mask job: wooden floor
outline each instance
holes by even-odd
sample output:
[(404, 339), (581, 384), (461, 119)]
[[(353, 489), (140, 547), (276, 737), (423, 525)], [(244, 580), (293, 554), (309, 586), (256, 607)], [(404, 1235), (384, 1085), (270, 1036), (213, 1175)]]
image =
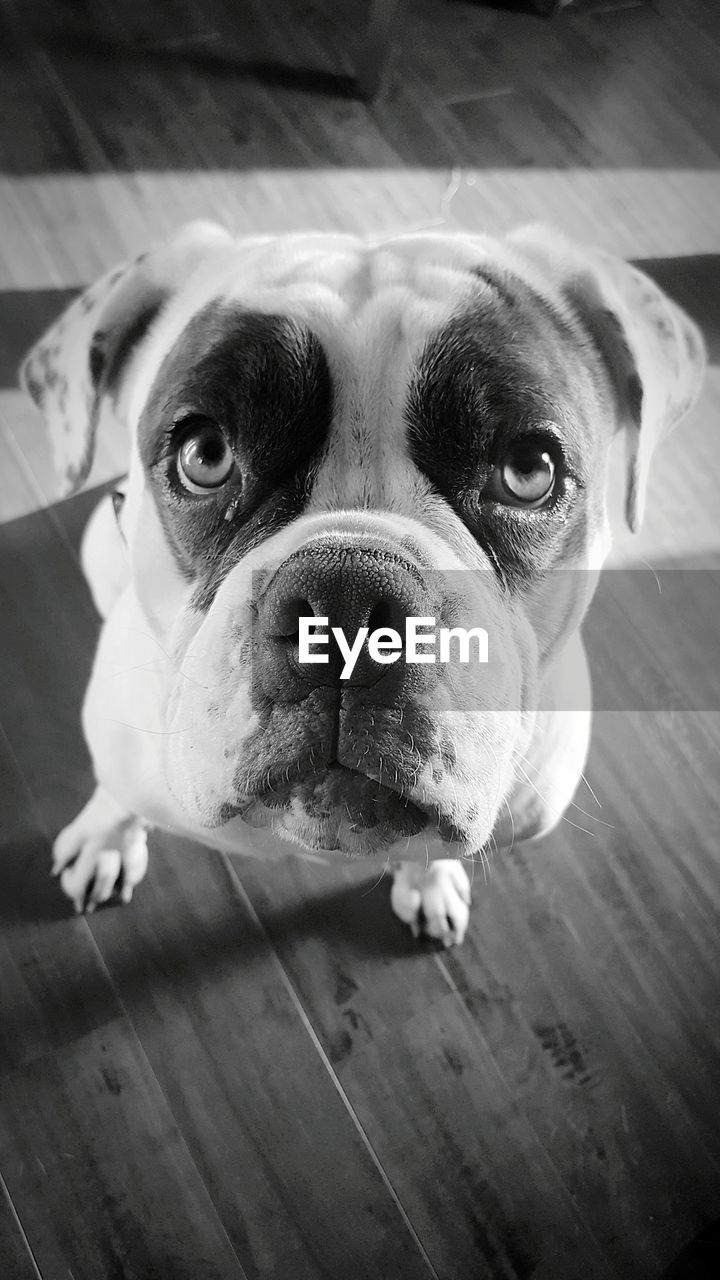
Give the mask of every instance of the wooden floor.
[[(658, 1280), (699, 1231), (710, 1235), (667, 1274), (678, 1280), (720, 1275), (720, 1019), (720, 503), (720, 181), (720, 11), (705, 0), (579, 2), (549, 23), (522, 12), (522, 7), (409, 0), (388, 87), (370, 110), (353, 95), (352, 76), (369, 8), (347, 0), (170, 0), (154, 5), (125, 0), (6, 0), (0, 7), (0, 1143), (0, 1280), (564, 1280)], [(417, 946), (390, 913), (388, 885), (375, 866), (328, 867), (291, 857), (268, 865), (154, 837), (150, 873), (131, 906), (76, 919), (48, 875), (50, 839), (90, 793), (91, 781), (77, 718), (97, 625), (77, 564), (76, 545), (95, 493), (58, 506), (41, 426), (14, 386), (18, 356), (82, 283), (185, 218), (211, 214), (240, 231), (320, 226), (373, 232), (435, 226), (498, 229), (537, 217), (644, 263), (705, 325), (712, 361), (705, 392), (687, 425), (658, 454), (644, 530), (633, 540), (619, 529), (614, 572), (607, 575), (587, 623), (599, 710), (585, 785), (554, 836), (496, 858), (486, 882), (478, 872), (469, 940), (454, 954)], [(91, 483), (98, 486), (124, 468), (121, 440), (105, 438)]]

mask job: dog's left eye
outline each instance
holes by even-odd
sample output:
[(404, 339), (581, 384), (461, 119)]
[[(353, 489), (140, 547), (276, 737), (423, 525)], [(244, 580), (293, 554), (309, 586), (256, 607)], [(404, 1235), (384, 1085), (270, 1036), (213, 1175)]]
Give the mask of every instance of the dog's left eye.
[(496, 466), (485, 491), (497, 501), (520, 507), (533, 508), (543, 506), (552, 495), (556, 481), (556, 466), (547, 440), (531, 437), (513, 443)]
[(234, 456), (220, 428), (209, 420), (199, 420), (186, 434), (177, 454), (178, 475), (184, 487), (195, 493), (202, 493), (222, 487), (230, 477), (235, 467)]

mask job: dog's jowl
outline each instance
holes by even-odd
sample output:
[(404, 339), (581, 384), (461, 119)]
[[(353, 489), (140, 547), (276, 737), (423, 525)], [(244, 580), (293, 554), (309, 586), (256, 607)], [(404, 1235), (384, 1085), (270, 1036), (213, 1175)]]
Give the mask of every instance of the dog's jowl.
[(104, 623), (82, 717), (98, 783), (93, 798), (55, 843), (55, 868), (79, 911), (116, 896), (128, 902), (147, 865), (147, 828), (157, 824), (222, 848), (270, 853), (287, 843), (333, 855), (397, 860), (391, 901), (400, 918), (448, 944), (462, 939), (468, 922), (469, 883), (463, 866), (489, 843), (537, 836), (557, 823), (580, 778), (590, 733), (589, 684), (579, 628), (608, 545), (605, 497), (608, 449), (618, 431), (627, 437), (627, 521), (638, 526), (653, 446), (691, 407), (703, 374), (703, 342), (689, 319), (637, 270), (535, 227), (497, 241), (479, 236), (411, 236), (375, 243), (326, 234), (238, 240), (211, 224), (191, 224), (170, 241), (101, 279), (76, 301), (32, 350), (23, 367), (24, 384), (44, 413), (66, 492), (85, 482), (104, 414), (115, 414), (129, 430), (130, 454), (122, 501), (102, 500), (84, 535), (83, 562)]

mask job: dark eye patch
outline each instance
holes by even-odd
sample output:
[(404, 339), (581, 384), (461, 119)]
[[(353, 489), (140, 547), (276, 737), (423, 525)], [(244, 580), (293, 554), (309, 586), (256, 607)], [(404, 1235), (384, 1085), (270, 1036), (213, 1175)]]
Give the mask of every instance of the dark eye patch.
[[(571, 489), (583, 485), (583, 441), (587, 426), (584, 420), (581, 389), (586, 383), (566, 322), (521, 280), (483, 272), (479, 274), (485, 287), (473, 302), (427, 342), (411, 382), (405, 409), (409, 447), (413, 459), (498, 565), (523, 576), (549, 567), (568, 529), (570, 510), (566, 500)], [(494, 469), (514, 440), (541, 436), (547, 430), (562, 481), (557, 488), (557, 498), (547, 510), (503, 510), (491, 500), (492, 488), (487, 486)]]
[[(198, 582), (198, 601), (206, 608), (231, 565), (302, 512), (332, 417), (332, 383), (322, 346), (313, 333), (286, 317), (245, 311), (235, 305), (212, 303), (194, 317), (162, 364), (141, 419), (139, 430), (140, 452), (169, 542), (186, 577)], [(183, 424), (194, 414), (217, 423), (236, 458), (241, 484), (229, 495), (225, 489), (196, 496), (178, 482), (177, 455), (183, 439)]]

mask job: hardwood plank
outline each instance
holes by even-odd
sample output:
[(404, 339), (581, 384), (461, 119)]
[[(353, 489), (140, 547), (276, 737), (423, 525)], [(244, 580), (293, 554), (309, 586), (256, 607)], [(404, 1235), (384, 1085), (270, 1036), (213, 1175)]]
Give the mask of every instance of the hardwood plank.
[[(376, 872), (311, 867), (294, 858), (281, 869), (233, 859), (233, 865), (303, 1001), (343, 1085), (440, 1275), (519, 1276), (571, 1276), (579, 1249), (587, 1275), (612, 1275), (591, 1232), (586, 1229), (563, 1183), (564, 1170), (547, 1155), (489, 1053), (482, 1028), (473, 1023), (432, 955), (422, 953), (390, 913), (386, 886), (372, 890)], [(428, 1152), (427, 1159), (408, 1158), (411, 1152)]]
[(0, 1274), (16, 1280), (42, 1280), (24, 1234), (11, 1203), (4, 1184), (0, 1177)]
[(117, 1018), (122, 1011), (84, 920), (69, 917), (68, 906), (57, 885), (49, 876), (50, 853), (48, 840), (40, 825), (34, 803), (4, 736), (0, 733), (0, 911), (0, 954), (2, 958), (2, 1018), (0, 1022), (0, 1076)]
[(122, 1018), (5, 1077), (0, 1085), (0, 1168), (42, 1274), (49, 1279), (70, 1274), (79, 1280), (122, 1274), (128, 1280), (163, 1280), (167, 1276), (197, 1280), (243, 1280), (243, 1271), (219, 1223), (207, 1193), (141, 1049)]
[[(708, 652), (708, 637), (720, 631), (720, 554), (711, 552), (686, 561), (656, 561), (654, 567), (606, 569), (602, 575), (584, 627), (593, 680), (593, 706), (599, 711), (625, 710), (658, 713), (720, 710), (720, 680)], [(692, 619), (692, 625), (680, 625), (677, 619)]]
[(717, 80), (706, 45), (677, 50), (677, 42), (668, 38), (668, 28), (650, 4), (631, 8), (569, 14), (558, 56), (543, 67), (539, 81), (540, 92), (571, 120), (587, 148), (585, 162), (651, 167), (717, 167), (718, 135), (702, 105), (717, 92)]
[[(50, 849), (33, 816), (33, 801), (2, 736), (0, 740), (0, 952), (3, 981), (0, 996), (0, 1176), (41, 1274), (51, 1277), (72, 1273), (77, 1280), (118, 1273), (141, 1280), (168, 1275), (242, 1280), (244, 1274), (220, 1224), (200, 1176), (114, 990), (84, 918), (68, 918), (68, 905), (48, 875)], [(0, 1251), (20, 1248), (4, 1227), (0, 1229)], [(8, 1268), (3, 1276), (24, 1275)]]
[(55, 169), (69, 167), (83, 170), (86, 162), (78, 145), (78, 138), (52, 85), (38, 74), (36, 57), (32, 43), (16, 25), (5, 5), (0, 17), (3, 40), (0, 44), (0, 66), (3, 89), (3, 110), (0, 116), (0, 151), (3, 173), (20, 173), (39, 168)]
[[(0, 735), (0, 949), (3, 959), (3, 1017), (0, 1021), (0, 1072), (11, 1070), (118, 1017), (120, 1007), (84, 921), (68, 917), (67, 903), (50, 875), (49, 838), (60, 820), (69, 818), (88, 788), (87, 762), (76, 717), (90, 656), (89, 647), (96, 622), (79, 570), (49, 513), (6, 523), (0, 529)], [(25, 761), (26, 775), (22, 773), (7, 732)], [(24, 477), (7, 467), (5, 471), (20, 488)], [(32, 779), (43, 797), (40, 805), (27, 783)]]
[[(540, 1137), (548, 1145), (580, 1199), (583, 1217), (608, 1251), (618, 1275), (656, 1276), (678, 1246), (718, 1211), (718, 1151), (708, 1152), (708, 1094), (695, 1078), (699, 1063), (694, 1053), (682, 1049), (684, 1027), (660, 1015), (654, 1000), (662, 1000), (662, 982), (653, 988), (644, 969), (641, 980), (598, 928), (587, 893), (571, 894), (552, 880), (555, 860), (548, 869), (540, 862), (538, 896), (527, 905), (512, 878), (507, 886), (511, 918), (494, 911), (487, 929), (483, 962), (501, 982), (481, 981), (473, 960), (474, 947), (447, 962), (461, 992), (482, 1022), (508, 1084), (516, 1089)], [(506, 1010), (514, 1004), (517, 1016), (535, 1037), (536, 1044), (523, 1055), (506, 1026)], [(678, 1077), (683, 1081), (690, 1074), (684, 1097), (677, 1092)], [(563, 851), (577, 858), (576, 845), (566, 840)], [(554, 1072), (555, 1088), (546, 1078)], [(520, 874), (527, 874), (527, 859)]]
[[(559, 137), (569, 144), (561, 163), (642, 164), (715, 165), (718, 141), (711, 126), (718, 93), (710, 48), (687, 22), (679, 42), (668, 14), (659, 15), (651, 6), (590, 13), (572, 9), (553, 23), (540, 23), (530, 14), (470, 10), (449, 20), (430, 0), (417, 0), (413, 23), (406, 23), (390, 88), (372, 115), (346, 102), (353, 51), (362, 46), (363, 26), (351, 10), (318, 4), (299, 22), (285, 1), (237, 12), (237, 7), (218, 3), (209, 14), (183, 7), (161, 20), (139, 13), (133, 5), (98, 6), (80, 25), (28, 17), (17, 4), (8, 12), (15, 45), (25, 58), (24, 85), (33, 80), (33, 57), (43, 56), (55, 75), (44, 74), (47, 118), (35, 135), (52, 139), (58, 116), (70, 124), (69, 151), (76, 166), (141, 168), (161, 157), (168, 168), (191, 163), (201, 149), (215, 165), (304, 163), (327, 160), (325, 148), (340, 122), (346, 148), (339, 161), (346, 164), (359, 137), (366, 163), (385, 164), (393, 154), (407, 164), (489, 163), (490, 130), (478, 131), (467, 117), (457, 132), (448, 105), (499, 91), (531, 96), (536, 110), (527, 112), (522, 130), (510, 128), (504, 164), (512, 163), (514, 141), (525, 137), (535, 164), (542, 158), (543, 122), (552, 110)], [(214, 87), (224, 79), (234, 86), (237, 106), (212, 128)], [(48, 166), (41, 145), (22, 151), (16, 131), (6, 142), (18, 164)], [(120, 114), (113, 104), (114, 86), (103, 69), (110, 61), (133, 87)], [(177, 127), (189, 109), (202, 112), (208, 126), (202, 133)], [(306, 114), (298, 131), (289, 122), (299, 90), (305, 93)], [(20, 134), (37, 114), (39, 93), (19, 115)], [(156, 111), (158, 94), (172, 102), (172, 111)], [(82, 105), (101, 100), (103, 117)], [(409, 102), (413, 107), (415, 127), (406, 119)], [(83, 85), (81, 56), (88, 76)]]
[(92, 920), (92, 930), (113, 979), (249, 1277), (272, 1277), (401, 1277), (413, 1280), (433, 1275), (331, 1072), (318, 1054), (264, 937), (217, 855), (168, 837), (154, 837), (149, 874), (130, 911), (104, 911)]
[(0, 387), (15, 390), (17, 386), (18, 372), (21, 360), (37, 339), (72, 301), (77, 291), (73, 289), (49, 289), (43, 290), (3, 290), (0, 296)]
[[(88, 759), (79, 726), (78, 715), (89, 673), (98, 622), (84, 579), (67, 543), (62, 541), (52, 513), (45, 511), (0, 526), (0, 648), (4, 656), (1, 721), (36, 804), (39, 817), (48, 833), (70, 819), (89, 794)], [(91, 496), (87, 495), (72, 510), (86, 518), (94, 503)]]

